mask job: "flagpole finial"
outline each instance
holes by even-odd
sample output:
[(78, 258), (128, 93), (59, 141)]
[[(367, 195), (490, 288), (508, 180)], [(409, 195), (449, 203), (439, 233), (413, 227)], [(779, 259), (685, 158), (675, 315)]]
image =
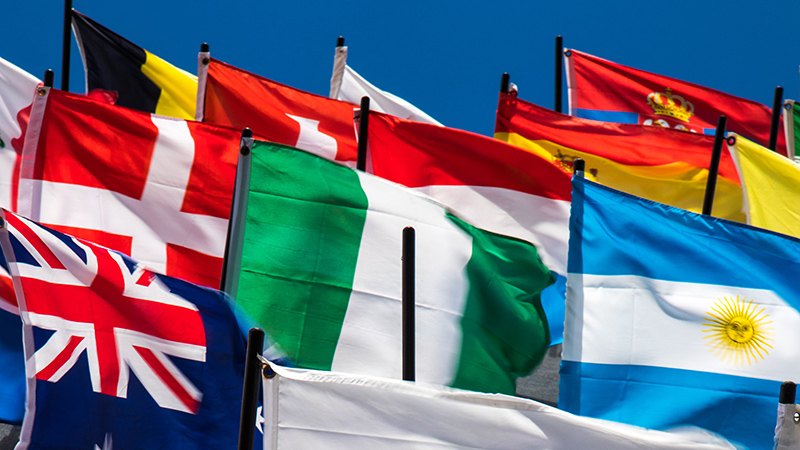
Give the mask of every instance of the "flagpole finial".
[(339, 36), (337, 39), (337, 42), (336, 47), (343, 47), (345, 42), (345, 38), (343, 36)]
[(503, 74), (501, 78), (501, 83), (500, 92), (503, 93), (509, 93), (510, 75), (507, 73), (503, 73)]
[(573, 163), (573, 169), (574, 175), (579, 177), (582, 178), (584, 177), (585, 167), (585, 162), (584, 160), (580, 158), (576, 158)]
[(49, 69), (48, 68), (45, 72), (43, 82), (44, 80), (44, 86), (47, 87), (51, 87), (52, 89), (54, 82), (54, 74), (53, 70)]
[(791, 381), (786, 381), (781, 384), (780, 392), (779, 403), (784, 404), (794, 404), (796, 397), (796, 384)]
[(201, 44), (200, 48), (200, 52), (205, 53), (209, 52), (210, 51), (210, 47), (208, 43), (205, 42)]

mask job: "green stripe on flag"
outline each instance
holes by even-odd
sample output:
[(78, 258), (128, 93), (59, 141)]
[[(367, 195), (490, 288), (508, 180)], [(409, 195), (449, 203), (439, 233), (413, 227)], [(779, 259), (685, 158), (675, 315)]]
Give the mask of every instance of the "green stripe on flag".
[(795, 150), (795, 157), (800, 156), (796, 154), (799, 148), (800, 150), (800, 106), (797, 102), (792, 102), (793, 122), (793, 130), (794, 142), (787, 143), (787, 145), (793, 145)]
[(293, 148), (271, 143), (256, 141), (253, 148), (252, 166), (241, 273), (237, 300), (266, 330), (297, 365), (313, 369), (330, 370), (351, 290), (368, 203), (355, 172)]
[(449, 218), (472, 237), (472, 255), (465, 269), (470, 283), (466, 307), (462, 321), (463, 343), (459, 364), (453, 386), (464, 389), (514, 394), (516, 390), (516, 377), (527, 375), (540, 363), (550, 343), (549, 329), (540, 298), (541, 291), (554, 282), (554, 277), (541, 261), (534, 246), (528, 242), (479, 229), (448, 213)]

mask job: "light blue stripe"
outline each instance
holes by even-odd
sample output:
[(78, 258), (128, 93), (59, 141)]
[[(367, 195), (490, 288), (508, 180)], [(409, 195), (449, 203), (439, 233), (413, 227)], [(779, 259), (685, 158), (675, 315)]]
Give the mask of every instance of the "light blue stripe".
[(772, 449), (780, 382), (693, 371), (645, 366), (596, 364), (561, 361), (558, 407), (571, 413), (627, 423), (653, 429), (667, 429), (683, 424), (714, 430), (728, 439), (737, 441), (754, 449)]
[(568, 264), (568, 272), (601, 275), (633, 275), (662, 280), (771, 290), (792, 306), (800, 309), (796, 277), (800, 274), (800, 240), (781, 234), (722, 219), (705, 216), (647, 200), (605, 187), (574, 176)]
[(639, 118), (638, 113), (617, 111), (590, 110), (588, 109), (577, 109), (577, 117), (599, 121), (632, 124), (638, 124)]
[(552, 346), (563, 342), (565, 310), (566, 277), (550, 271), (556, 278), (555, 283), (544, 289), (541, 294), (541, 301), (549, 326), (551, 339), (550, 344)]

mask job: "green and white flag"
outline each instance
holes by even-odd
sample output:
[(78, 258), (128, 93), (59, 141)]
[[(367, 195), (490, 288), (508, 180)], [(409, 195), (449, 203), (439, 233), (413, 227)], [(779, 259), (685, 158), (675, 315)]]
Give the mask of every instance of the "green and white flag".
[(787, 151), (787, 157), (791, 160), (796, 161), (798, 156), (796, 149), (800, 146), (798, 142), (800, 139), (800, 106), (794, 100), (786, 100), (784, 103), (784, 112), (783, 116), (784, 124), (784, 129), (786, 137)]
[(478, 229), (458, 218), (434, 200), (396, 184), (290, 147), (256, 141), (253, 146), (241, 265), (235, 297), (297, 366), (401, 379), (402, 230), (409, 225), (416, 230), (416, 380), (487, 392), (515, 393), (515, 378), (529, 374), (542, 358), (549, 344), (549, 331), (538, 293), (554, 281), (548, 269), (543, 265), (534, 246), (528, 242)]

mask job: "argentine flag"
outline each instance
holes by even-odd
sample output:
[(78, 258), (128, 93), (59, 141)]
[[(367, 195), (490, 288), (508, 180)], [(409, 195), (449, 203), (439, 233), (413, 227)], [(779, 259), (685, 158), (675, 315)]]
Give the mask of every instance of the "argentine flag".
[(573, 180), (564, 343), (560, 387), (559, 407), (572, 413), (658, 429), (687, 425), (703, 427), (752, 448), (772, 449), (781, 381), (800, 381), (800, 289), (800, 239), (717, 218), (697, 214), (622, 193), (575, 176)]

